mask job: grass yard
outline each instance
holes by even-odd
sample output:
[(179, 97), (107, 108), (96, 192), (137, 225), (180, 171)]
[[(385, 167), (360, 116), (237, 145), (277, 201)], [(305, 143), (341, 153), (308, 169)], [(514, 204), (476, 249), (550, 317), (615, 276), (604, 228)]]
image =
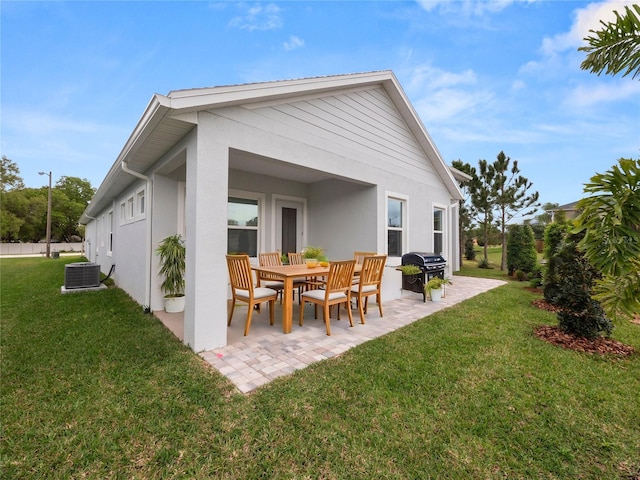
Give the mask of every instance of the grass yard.
[[(2, 440), (0, 453), (2, 478), (79, 478), (346, 479), (499, 479), (630, 479), (640, 477), (640, 354), (625, 358), (603, 358), (561, 349), (538, 340), (531, 332), (535, 325), (556, 323), (554, 315), (530, 306), (536, 296), (523, 288), (527, 283), (513, 282), (327, 360), (275, 381), (247, 396), (237, 393), (231, 384), (173, 337), (155, 318), (147, 314), (117, 287), (100, 292), (60, 295), (64, 264), (78, 259), (1, 259), (1, 390)], [(640, 350), (640, 326), (627, 323), (616, 327), (614, 337)]]

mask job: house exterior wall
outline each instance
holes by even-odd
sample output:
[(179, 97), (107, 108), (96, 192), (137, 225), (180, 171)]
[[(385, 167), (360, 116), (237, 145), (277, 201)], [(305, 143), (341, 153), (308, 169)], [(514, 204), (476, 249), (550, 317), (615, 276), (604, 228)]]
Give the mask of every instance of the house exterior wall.
[[(158, 125), (187, 136), (182, 138), (176, 133), (176, 144), (157, 134), (148, 149), (135, 150), (145, 142), (145, 129), (136, 129), (136, 134), (128, 144), (147, 166), (164, 152), (161, 158), (143, 174), (152, 179), (152, 189), (149, 193), (150, 210), (145, 218), (121, 225), (119, 219), (119, 198), (111, 207), (114, 213), (114, 252), (109, 257), (101, 244), (105, 238), (105, 211), (87, 225), (87, 243), (94, 242), (93, 254), (105, 271), (113, 260), (117, 265), (116, 282), (144, 306), (148, 300), (152, 309), (162, 309), (158, 259), (154, 252), (159, 242), (168, 235), (186, 232), (186, 303), (184, 315), (184, 340), (195, 352), (226, 344), (228, 274), (224, 257), (227, 251), (227, 200), (230, 191), (237, 190), (262, 195), (260, 251), (274, 250), (276, 233), (273, 219), (277, 197), (304, 199), (309, 221), (304, 244), (324, 247), (330, 259), (352, 258), (354, 250), (387, 251), (387, 202), (389, 196), (400, 196), (406, 203), (403, 253), (413, 250), (433, 251), (433, 206), (441, 206), (446, 214), (446, 251), (452, 254), (457, 247), (453, 226), (457, 224), (455, 209), (450, 208), (453, 194), (435, 171), (434, 160), (442, 171), (441, 159), (428, 148), (428, 144), (415, 126), (410, 122), (420, 141), (416, 138), (384, 88), (367, 86), (348, 90), (340, 94), (317, 94), (292, 99), (284, 94), (282, 99), (202, 110), (197, 105), (175, 118), (148, 115), (152, 130)], [(230, 158), (236, 150), (274, 160), (274, 173), (266, 175), (230, 169)], [(301, 167), (323, 172), (332, 179), (311, 183), (289, 181), (278, 177), (278, 165)], [(382, 298), (400, 297), (400, 275), (393, 268), (401, 262), (399, 256), (388, 260)], [(186, 122), (197, 126), (189, 132), (170, 123)], [(146, 182), (134, 178), (131, 188), (135, 189)], [(161, 107), (171, 113), (170, 100)]]
[(384, 252), (384, 245), (379, 244), (377, 232), (379, 224), (377, 209), (376, 187), (359, 185), (339, 180), (328, 180), (312, 185), (310, 189), (309, 206), (309, 215), (312, 220), (309, 226), (309, 240), (312, 245), (325, 248), (328, 259), (340, 260), (351, 259), (354, 251), (369, 251)]

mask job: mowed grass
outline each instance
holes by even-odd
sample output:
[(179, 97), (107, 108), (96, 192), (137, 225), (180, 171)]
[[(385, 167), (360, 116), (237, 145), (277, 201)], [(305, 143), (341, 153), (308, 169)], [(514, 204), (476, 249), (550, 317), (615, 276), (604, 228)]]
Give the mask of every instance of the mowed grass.
[[(554, 316), (530, 306), (536, 295), (524, 290), (525, 283), (513, 282), (330, 359), (280, 379), (244, 397), (229, 382), (177, 341), (161, 324), (116, 287), (102, 292), (60, 295), (65, 259), (4, 259), (0, 260), (2, 325), (1, 478), (208, 478), (217, 479), (304, 478), (345, 479), (492, 479), (496, 478), (549, 479), (629, 479), (640, 474), (640, 354), (627, 358), (603, 358), (564, 350), (540, 341), (531, 333), (535, 324), (556, 324)], [(614, 337), (640, 349), (640, 327), (629, 323), (616, 326)]]

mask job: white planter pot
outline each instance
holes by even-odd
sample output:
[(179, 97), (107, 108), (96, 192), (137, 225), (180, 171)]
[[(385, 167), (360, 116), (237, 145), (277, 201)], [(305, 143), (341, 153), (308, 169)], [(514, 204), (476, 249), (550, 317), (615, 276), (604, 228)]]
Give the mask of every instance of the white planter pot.
[(178, 313), (184, 311), (185, 303), (185, 296), (171, 297), (164, 297), (164, 301), (165, 311), (168, 313)]
[(431, 299), (433, 302), (437, 302), (441, 301), (443, 290), (442, 288), (438, 289), (431, 289), (430, 292)]

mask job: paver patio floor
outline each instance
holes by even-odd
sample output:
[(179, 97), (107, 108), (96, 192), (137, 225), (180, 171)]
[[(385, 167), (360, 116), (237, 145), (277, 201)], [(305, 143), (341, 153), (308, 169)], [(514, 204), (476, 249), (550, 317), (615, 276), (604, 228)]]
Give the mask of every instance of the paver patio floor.
[[(454, 276), (451, 284), (446, 289), (446, 296), (439, 302), (423, 302), (420, 294), (404, 291), (401, 299), (383, 302), (384, 317), (380, 318), (377, 306), (370, 298), (365, 324), (361, 324), (357, 310), (353, 310), (354, 328), (349, 327), (347, 314), (343, 309), (340, 322), (335, 319), (335, 312), (331, 321), (331, 336), (327, 336), (320, 308), (318, 320), (313, 319), (313, 306), (306, 304), (303, 327), (298, 326), (299, 307), (296, 300), (293, 313), (293, 328), (290, 334), (283, 334), (281, 324), (281, 311), (277, 303), (274, 326), (269, 325), (268, 307), (263, 306), (260, 313), (254, 312), (251, 329), (247, 337), (242, 336), (247, 312), (244, 305), (236, 306), (232, 324), (228, 330), (228, 345), (200, 353), (202, 358), (233, 382), (241, 392), (248, 393), (278, 377), (290, 374), (315, 362), (336, 356), (355, 346), (388, 333), (462, 301), (502, 285), (503, 281), (490, 279)], [(160, 312), (155, 314), (180, 338), (182, 314), (179, 318)]]

